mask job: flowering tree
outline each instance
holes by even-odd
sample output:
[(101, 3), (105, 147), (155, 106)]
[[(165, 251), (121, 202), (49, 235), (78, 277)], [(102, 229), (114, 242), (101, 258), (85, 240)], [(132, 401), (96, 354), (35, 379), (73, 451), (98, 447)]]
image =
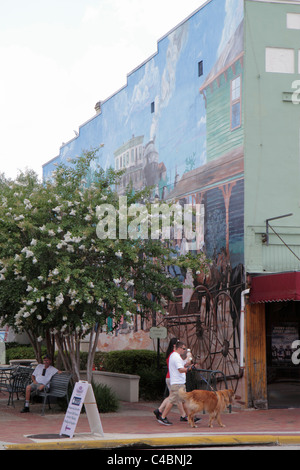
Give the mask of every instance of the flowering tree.
[[(91, 381), (92, 367), (99, 334), (108, 317), (113, 318), (116, 325), (123, 319), (128, 319), (137, 314), (148, 317), (154, 311), (164, 311), (164, 307), (173, 296), (174, 289), (182, 286), (178, 280), (167, 275), (168, 265), (175, 263), (168, 243), (148, 238), (97, 237), (98, 214), (96, 209), (105, 203), (118, 209), (117, 193), (111, 189), (118, 179), (119, 174), (109, 169), (105, 174), (102, 170), (91, 172), (91, 166), (98, 150), (93, 150), (75, 159), (68, 165), (58, 165), (51, 181), (40, 183), (34, 173), (20, 174), (15, 181), (6, 180), (3, 174), (0, 180), (0, 305), (3, 324), (8, 324), (17, 331), (26, 331), (34, 348), (37, 359), (41, 359), (40, 344), (46, 340), (49, 353), (54, 351), (55, 343), (67, 370), (72, 370), (75, 381), (79, 379), (80, 368), (79, 361), (80, 341), (89, 334), (89, 349), (87, 369), (87, 380)], [(135, 193), (129, 189), (126, 194), (129, 206), (146, 199), (146, 192)], [(117, 216), (117, 232), (120, 218)]]

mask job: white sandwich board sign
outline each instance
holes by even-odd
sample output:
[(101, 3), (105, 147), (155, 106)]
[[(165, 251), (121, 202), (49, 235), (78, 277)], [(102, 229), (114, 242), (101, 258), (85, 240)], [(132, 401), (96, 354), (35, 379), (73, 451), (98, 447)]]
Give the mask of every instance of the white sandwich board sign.
[(68, 408), (61, 428), (60, 435), (68, 436), (71, 438), (73, 437), (82, 408), (83, 404), (84, 404), (91, 432), (91, 433), (104, 435), (100, 417), (92, 387), (90, 383), (84, 381), (80, 381), (75, 384)]

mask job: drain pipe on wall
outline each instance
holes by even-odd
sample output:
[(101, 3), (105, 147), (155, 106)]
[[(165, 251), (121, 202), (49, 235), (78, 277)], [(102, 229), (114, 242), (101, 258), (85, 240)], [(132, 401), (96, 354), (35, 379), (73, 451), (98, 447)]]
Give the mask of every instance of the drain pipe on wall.
[(245, 329), (245, 296), (249, 294), (251, 289), (247, 289), (241, 292), (241, 306), (240, 327), (240, 341), (241, 339), (240, 348), (240, 368), (244, 370), (244, 353), (245, 345), (244, 347)]

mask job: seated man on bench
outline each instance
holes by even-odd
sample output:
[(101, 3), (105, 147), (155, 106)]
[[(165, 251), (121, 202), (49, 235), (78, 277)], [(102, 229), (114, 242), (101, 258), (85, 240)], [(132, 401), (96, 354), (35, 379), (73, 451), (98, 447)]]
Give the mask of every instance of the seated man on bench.
[(43, 364), (38, 364), (33, 372), (32, 379), (32, 383), (26, 387), (25, 402), (24, 408), (22, 409), (21, 413), (25, 413), (30, 411), (29, 408), (30, 398), (31, 392), (37, 390), (42, 391), (45, 387), (50, 381), (53, 375), (60, 371), (51, 365), (52, 361), (50, 356), (46, 355), (43, 359)]

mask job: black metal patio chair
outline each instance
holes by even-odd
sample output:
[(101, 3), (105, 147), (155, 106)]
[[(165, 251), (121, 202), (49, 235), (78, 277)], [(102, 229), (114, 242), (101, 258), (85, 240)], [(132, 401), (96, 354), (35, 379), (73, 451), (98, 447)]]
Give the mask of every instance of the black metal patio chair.
[(14, 394), (16, 394), (18, 400), (21, 395), (25, 397), (25, 392), (27, 385), (31, 382), (32, 378), (32, 374), (35, 368), (28, 367), (24, 367), (20, 366), (11, 374), (10, 382), (7, 388), (9, 395), (8, 404), (14, 406)]

